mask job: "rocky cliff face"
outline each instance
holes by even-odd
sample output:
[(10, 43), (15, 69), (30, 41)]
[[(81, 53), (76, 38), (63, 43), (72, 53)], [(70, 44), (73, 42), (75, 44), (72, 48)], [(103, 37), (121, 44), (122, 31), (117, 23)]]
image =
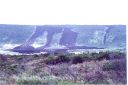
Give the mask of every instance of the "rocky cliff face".
[[(35, 26), (25, 25), (27, 26), (17, 25), (0, 25), (0, 39), (1, 37), (0, 44), (2, 44), (2, 45), (7, 43), (14, 44), (19, 44), (21, 45), (13, 49), (16, 49), (14, 50), (20, 49), (24, 49), (31, 48), (35, 50), (35, 48), (31, 46), (36, 42), (36, 44), (42, 44), (43, 41), (44, 43), (44, 39), (46, 40), (45, 44), (39, 47), (43, 49), (47, 47), (53, 47), (56, 45), (54, 44), (67, 47), (76, 46), (81, 46), (94, 47), (98, 47), (98, 48), (102, 47), (106, 48), (111, 47), (121, 47), (125, 48), (126, 46), (126, 26), (124, 25), (51, 25)], [(40, 43), (35, 40), (39, 39)]]
[(112, 46), (117, 47), (121, 47), (125, 46), (126, 42), (126, 30), (125, 26), (107, 26), (108, 28), (104, 37), (104, 44), (107, 48), (107, 46), (110, 47)]

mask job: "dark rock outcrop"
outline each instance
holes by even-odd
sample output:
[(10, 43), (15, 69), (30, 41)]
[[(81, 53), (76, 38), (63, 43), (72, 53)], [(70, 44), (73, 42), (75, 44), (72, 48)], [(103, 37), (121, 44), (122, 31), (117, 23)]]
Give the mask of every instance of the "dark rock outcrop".
[(18, 46), (12, 49), (11, 50), (15, 52), (24, 53), (32, 53), (36, 52), (35, 48), (31, 46), (24, 46), (20, 45), (22, 46)]

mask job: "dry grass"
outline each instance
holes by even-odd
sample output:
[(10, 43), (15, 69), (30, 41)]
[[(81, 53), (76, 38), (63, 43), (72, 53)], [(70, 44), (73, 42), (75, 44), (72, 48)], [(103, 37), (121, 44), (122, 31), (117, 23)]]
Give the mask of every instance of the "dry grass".
[[(2, 66), (0, 69), (0, 81), (9, 84), (49, 84), (62, 85), (67, 84), (65, 85), (84, 84), (126, 84), (126, 58), (125, 54), (119, 53), (110, 53), (111, 57), (114, 56), (114, 60), (113, 58), (108, 59), (104, 58), (104, 55), (106, 55), (106, 53), (93, 53), (95, 54), (90, 54), (74, 55), (74, 54), (69, 57), (69, 53), (68, 55), (64, 55), (61, 57), (59, 57), (60, 55), (56, 57), (55, 56), (51, 57), (52, 56), (45, 57), (42, 55), (34, 56), (22, 55), (25, 57), (21, 58), (22, 56), (16, 57), (18, 56), (11, 56), (11, 58), (15, 59), (15, 63), (13, 63), (8, 60), (5, 63), (4, 61), (0, 62), (0, 66)], [(72, 62), (73, 58), (75, 62), (77, 61), (77, 57), (83, 60), (81, 61), (83, 62), (73, 63)], [(25, 62), (21, 62), (19, 63), (16, 58), (21, 59), (20, 61), (25, 60)], [(51, 62), (56, 62), (52, 64), (50, 64), (46, 63), (46, 61)], [(22, 65), (24, 67), (24, 71), (22, 67)], [(99, 57), (103, 57), (99, 59)]]

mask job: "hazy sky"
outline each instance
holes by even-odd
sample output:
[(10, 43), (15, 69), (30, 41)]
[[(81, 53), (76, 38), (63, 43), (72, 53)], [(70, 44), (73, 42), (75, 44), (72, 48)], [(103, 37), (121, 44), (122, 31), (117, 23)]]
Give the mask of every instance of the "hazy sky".
[(128, 7), (127, 2), (128, 0), (0, 0), (0, 24), (42, 24), (40, 25), (45, 24), (126, 24), (128, 19), (127, 15), (128, 15), (127, 9)]

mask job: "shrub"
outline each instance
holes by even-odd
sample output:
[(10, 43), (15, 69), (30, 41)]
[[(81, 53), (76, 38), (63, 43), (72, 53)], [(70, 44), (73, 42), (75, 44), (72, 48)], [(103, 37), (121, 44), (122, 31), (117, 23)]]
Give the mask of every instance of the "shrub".
[(102, 69), (105, 71), (113, 70), (113, 66), (112, 62), (106, 62), (105, 64), (104, 62)]
[(104, 64), (102, 68), (104, 71), (115, 70), (121, 70), (119, 71), (124, 70), (125, 72), (126, 68), (126, 60), (114, 60), (116, 61), (112, 61), (105, 63)]
[(109, 60), (110, 58), (109, 57), (109, 53), (105, 52), (100, 52), (98, 53), (91, 53), (90, 55), (90, 59), (93, 60), (99, 60), (100, 61), (104, 59)]
[(58, 56), (57, 60), (60, 62), (69, 62), (70, 61), (69, 57), (63, 55), (59, 55), (61, 56)]
[(126, 60), (117, 60), (113, 61), (113, 66), (114, 70), (126, 71)]
[(83, 61), (90, 61), (91, 59), (90, 54), (85, 53), (77, 55), (77, 56), (81, 57)]
[(40, 55), (34, 54), (34, 58), (38, 58), (39, 56)]
[(23, 60), (23, 56), (16, 56), (15, 59), (17, 62), (22, 62)]
[(55, 60), (54, 62), (55, 58), (53, 57), (48, 57), (45, 61), (44, 59), (44, 63), (49, 64), (55, 64)]
[(104, 53), (106, 54), (98, 55), (100, 56), (96, 59), (98, 60), (99, 60), (99, 61), (104, 59), (109, 60), (110, 60), (109, 55), (108, 53)]
[(50, 56), (50, 53), (41, 54), (44, 55), (42, 56), (46, 57)]
[(77, 56), (76, 56), (72, 58), (71, 63), (74, 64), (83, 63), (83, 59), (81, 57)]
[(90, 53), (88, 57), (92, 60), (97, 60), (99, 58), (99, 54), (97, 53)]
[(6, 73), (10, 75), (20, 73), (18, 72), (22, 71), (24, 70), (18, 69), (19, 65), (10, 63), (8, 62), (0, 62), (0, 70), (5, 72)]
[(89, 56), (85, 56), (81, 59), (83, 59), (83, 61), (91, 61), (91, 58), (87, 57)]
[(51, 57), (50, 57), (44, 62), (47, 64), (56, 64), (64, 62), (69, 62), (70, 61), (69, 57), (62, 55), (56, 57), (55, 56)]
[(126, 57), (125, 53), (124, 53), (114, 52), (116, 53), (112, 53), (111, 52), (110, 57), (111, 60), (118, 59), (126, 59)]

